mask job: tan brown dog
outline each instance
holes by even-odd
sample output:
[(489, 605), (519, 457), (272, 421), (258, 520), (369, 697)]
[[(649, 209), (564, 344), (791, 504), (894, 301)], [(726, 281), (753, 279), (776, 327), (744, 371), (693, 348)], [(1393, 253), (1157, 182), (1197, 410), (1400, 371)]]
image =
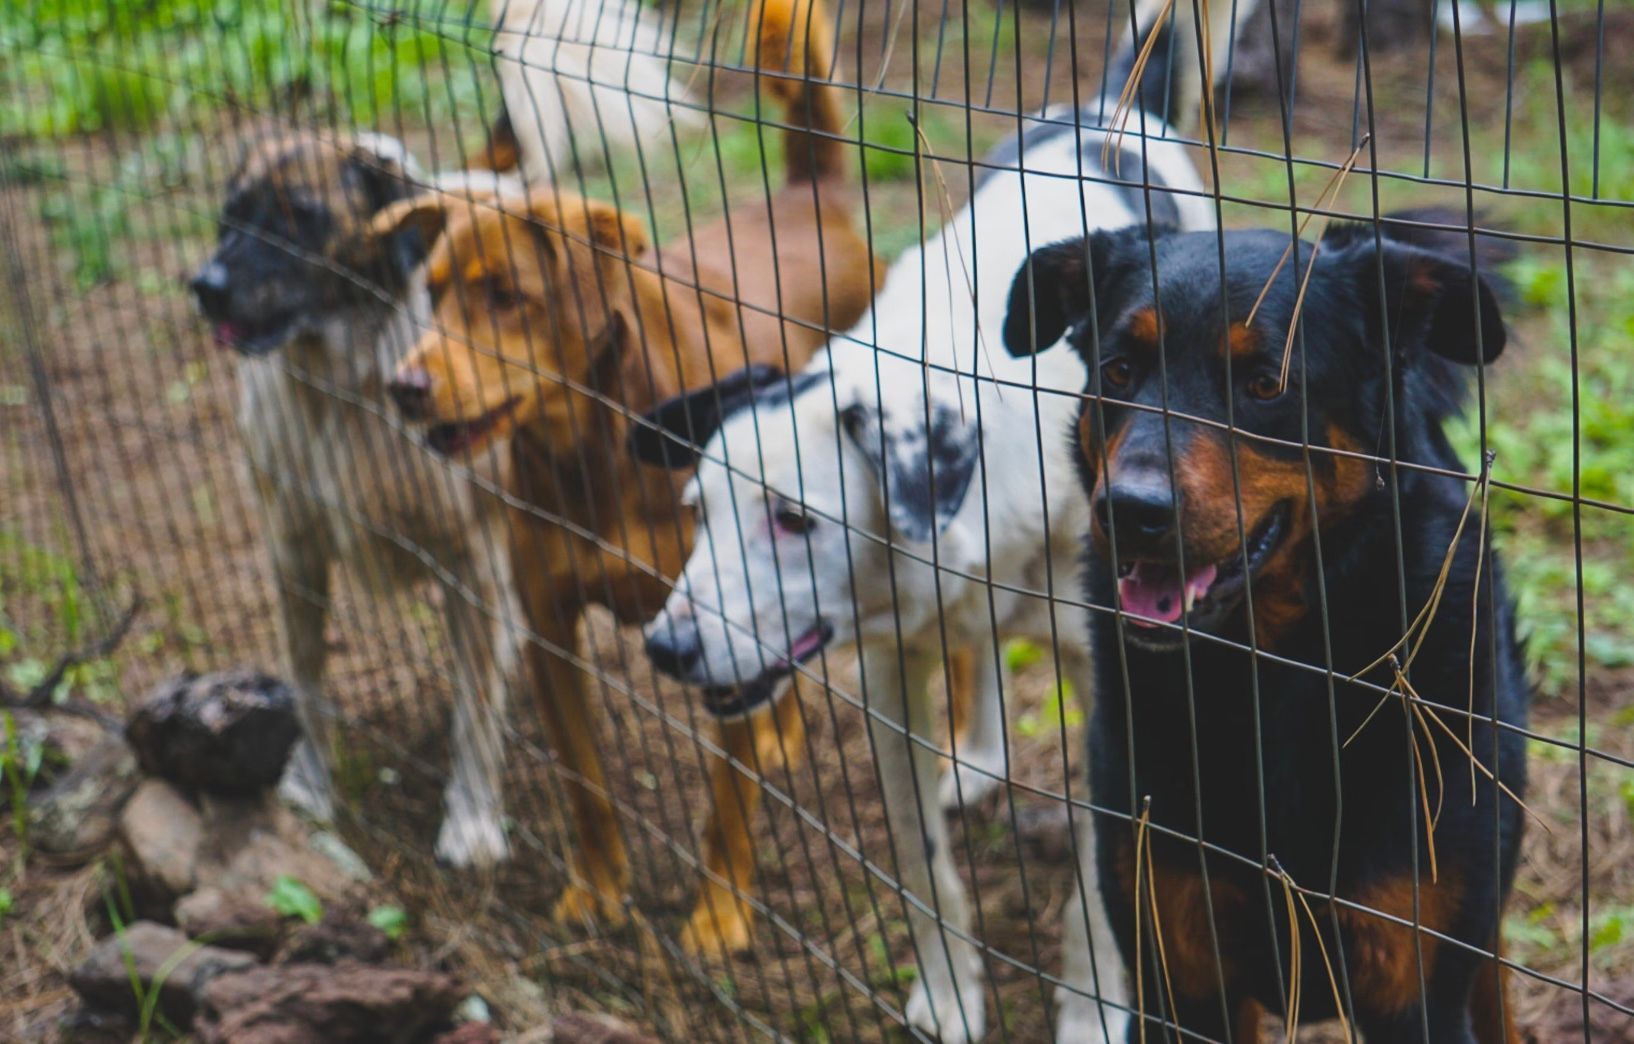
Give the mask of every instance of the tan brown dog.
[[(427, 196), (394, 204), (375, 221), (382, 235), (414, 227), (438, 239), (427, 262), (427, 280), (436, 301), (433, 327), (400, 366), (392, 391), (406, 415), (428, 424), (427, 441), (443, 453), (477, 452), (501, 438), (511, 446), (511, 532), (515, 578), (535, 641), (527, 647), (544, 720), (561, 761), (579, 838), (571, 882), (555, 909), (558, 920), (621, 919), (629, 865), (594, 737), (593, 653), (577, 638), (581, 617), (590, 605), (607, 606), (622, 623), (642, 623), (662, 606), (691, 545), (692, 513), (678, 498), (686, 475), (640, 464), (624, 449), (631, 418), (666, 398), (756, 363), (797, 371), (834, 330), (845, 330), (865, 312), (882, 273), (854, 222), (838, 89), (829, 85), (829, 19), (818, 0), (760, 0), (750, 14), (761, 80), (785, 107), (785, 185), (661, 251), (650, 252), (641, 223), (611, 206), (544, 186), (518, 197)], [(713, 805), (703, 841), (709, 877), (686, 933), (689, 948), (738, 950), (747, 946), (751, 911), (745, 900), (753, 862), (747, 823), (760, 794), (740, 766), (764, 771), (803, 746), (798, 700), (784, 699), (775, 711), (719, 726), (725, 756), (711, 765)]]

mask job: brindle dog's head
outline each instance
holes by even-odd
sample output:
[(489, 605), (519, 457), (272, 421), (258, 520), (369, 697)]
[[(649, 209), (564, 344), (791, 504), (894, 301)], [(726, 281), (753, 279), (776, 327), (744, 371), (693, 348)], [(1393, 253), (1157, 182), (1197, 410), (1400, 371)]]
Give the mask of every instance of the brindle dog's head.
[(405, 418), (428, 424), (427, 441), (437, 452), (475, 451), (526, 426), (554, 453), (568, 454), (583, 437), (600, 388), (606, 387), (635, 328), (628, 260), (644, 252), (647, 240), (639, 223), (611, 206), (544, 186), (523, 197), (457, 193), (429, 195), (390, 206), (375, 220), (376, 235), (389, 238), (417, 228), (433, 244), (425, 274), (435, 304), (432, 326), (400, 366), (390, 388)]
[(248, 355), (265, 355), (301, 335), (320, 332), (325, 322), (358, 307), (398, 295), (424, 254), (423, 242), (412, 232), (398, 236), (376, 236), (369, 222), (383, 207), (420, 191), (411, 179), (411, 164), (401, 143), (382, 135), (363, 135), (354, 140), (325, 141), (305, 132), (267, 134), (252, 143), (231, 182), (220, 219), (218, 247), (189, 283), (219, 342)]
[[(1091, 371), (1074, 437), (1093, 510), (1092, 547), (1097, 561), (1113, 567), (1118, 601), (1130, 620), (1129, 641), (1153, 649), (1183, 642), (1182, 615), (1193, 632), (1245, 634), (1242, 604), (1251, 581), (1257, 642), (1269, 647), (1306, 611), (1315, 558), (1312, 535), (1320, 527), (1325, 558), (1343, 550), (1326, 538), (1382, 495), (1374, 458), (1389, 456), (1391, 416), (1400, 458), (1445, 466), (1451, 457), (1439, 428), (1461, 403), (1466, 376), (1458, 366), (1496, 359), (1505, 344), (1505, 328), (1491, 287), (1454, 254), (1410, 244), (1388, 224), (1377, 238), (1372, 226), (1344, 225), (1324, 235), (1300, 306), (1300, 286), (1314, 247), (1306, 242), (1278, 271), (1289, 237), (1262, 231), (1226, 232), (1222, 251), (1215, 233), (1178, 234), (1132, 227), (1037, 250), (1013, 285), (1005, 341), (1015, 355), (1050, 346), (1066, 334)], [(1288, 330), (1297, 308), (1301, 323), (1284, 385), (1280, 376)]]

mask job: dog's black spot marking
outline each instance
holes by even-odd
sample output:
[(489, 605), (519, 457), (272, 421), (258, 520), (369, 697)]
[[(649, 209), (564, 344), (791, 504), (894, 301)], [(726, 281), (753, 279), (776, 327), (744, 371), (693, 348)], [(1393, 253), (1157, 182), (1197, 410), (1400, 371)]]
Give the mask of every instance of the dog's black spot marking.
[(927, 427), (923, 405), (907, 408), (900, 416), (865, 404), (852, 404), (841, 413), (845, 430), (881, 479), (887, 498), (887, 513), (893, 528), (909, 541), (924, 543), (943, 530), (961, 507), (973, 477), (980, 447), (979, 429), (948, 404), (932, 404)]
[(1116, 147), (1114, 160), (1109, 170), (1102, 174), (1138, 222), (1163, 226), (1179, 226), (1181, 217), (1178, 205), (1171, 191), (1158, 173), (1150, 169), (1140, 148), (1126, 142)]

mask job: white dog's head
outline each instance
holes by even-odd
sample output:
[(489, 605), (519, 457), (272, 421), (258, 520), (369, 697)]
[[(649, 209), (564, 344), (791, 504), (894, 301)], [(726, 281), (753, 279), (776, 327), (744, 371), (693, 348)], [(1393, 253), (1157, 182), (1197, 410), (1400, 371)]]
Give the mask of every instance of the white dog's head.
[(931, 539), (952, 540), (946, 526), (968, 493), (977, 463), (976, 429), (943, 404), (932, 404), (927, 425), (924, 397), (907, 395), (883, 408), (872, 389), (846, 388), (825, 368), (789, 377), (758, 367), (660, 405), (632, 437), (633, 452), (648, 463), (699, 468), (683, 497), (697, 514), (696, 546), (665, 608), (646, 628), (647, 651), (656, 666), (680, 680), (703, 687), (707, 709), (724, 718), (748, 713), (782, 691), (782, 680), (833, 643), (867, 639), (880, 627), (911, 633), (936, 611), (935, 597), (911, 598), (896, 592), (927, 591)]

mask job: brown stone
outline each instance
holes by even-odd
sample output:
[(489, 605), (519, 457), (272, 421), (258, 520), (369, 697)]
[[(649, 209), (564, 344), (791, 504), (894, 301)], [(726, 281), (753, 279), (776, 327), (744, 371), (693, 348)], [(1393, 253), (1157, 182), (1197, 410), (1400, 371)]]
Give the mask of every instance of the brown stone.
[(303, 926), (291, 936), (279, 953), (278, 964), (336, 964), (347, 960), (367, 964), (380, 962), (390, 954), (392, 943), (384, 932), (365, 921), (352, 916), (327, 913), (319, 923)]
[(158, 1010), (178, 1025), (185, 1025), (193, 1016), (204, 987), (217, 976), (254, 967), (257, 961), (245, 953), (193, 943), (177, 930), (151, 922), (137, 922), (100, 942), (69, 978), (70, 985), (88, 1004), (130, 1016), (139, 1014), (142, 1002), (132, 978), (140, 984), (142, 997), (155, 988), (159, 990)]
[(34, 796), (29, 802), (30, 842), (37, 848), (58, 857), (59, 861), (85, 861), (97, 855), (113, 838), (122, 808), (140, 781), (138, 764), (123, 739), (110, 736), (86, 753), (67, 773), (55, 781), (49, 789)]
[(196, 883), (199, 858), (204, 838), (204, 825), (199, 811), (188, 798), (173, 786), (161, 780), (147, 779), (140, 785), (125, 806), (120, 818), (120, 836), (134, 864), (133, 868), (141, 879), (170, 897), (179, 897), (193, 890)]
[(206, 988), (194, 1033), (204, 1044), (305, 1044), (312, 1041), (339, 1043), (414, 1040), (445, 1024), (466, 992), (457, 977), (443, 973), (344, 965), (295, 964), (256, 968), (214, 978)]
[(234, 670), (200, 676), (184, 675), (158, 686), (133, 713), (127, 725), (127, 737), (145, 771), (191, 789), (226, 795), (248, 795), (276, 786), (299, 732), (292, 690), (278, 679), (254, 671)]
[(277, 947), (282, 928), (282, 918), (268, 906), (263, 895), (252, 896), (224, 891), (215, 887), (203, 887), (184, 897), (175, 904), (174, 913), (178, 927), (191, 938), (220, 946), (249, 952), (263, 959), (269, 958)]

